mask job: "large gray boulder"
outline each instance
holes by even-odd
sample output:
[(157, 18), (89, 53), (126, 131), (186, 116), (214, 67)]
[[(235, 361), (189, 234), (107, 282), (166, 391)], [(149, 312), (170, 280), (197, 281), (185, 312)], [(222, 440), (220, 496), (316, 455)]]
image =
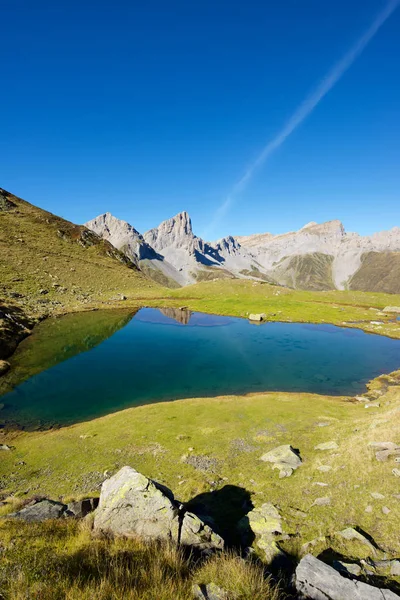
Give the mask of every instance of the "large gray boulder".
[(29, 522), (40, 522), (51, 519), (57, 519), (66, 515), (67, 505), (54, 501), (45, 499), (24, 508), (17, 512), (7, 515), (8, 518), (14, 518)]
[(341, 576), (336, 570), (309, 554), (308, 553), (300, 562), (296, 570), (295, 577), (295, 586), (300, 598), (311, 600), (399, 600), (400, 597), (388, 589), (377, 588), (356, 580), (352, 580)]
[(281, 445), (266, 453), (260, 457), (260, 460), (264, 462), (268, 462), (272, 463), (274, 469), (279, 469), (281, 478), (289, 476), (303, 463), (298, 452), (290, 445)]
[(174, 499), (172, 491), (146, 477), (129, 466), (125, 466), (115, 475), (104, 482), (102, 486), (99, 505), (95, 513), (94, 530), (100, 532), (109, 532), (116, 535), (129, 536), (136, 536), (146, 539), (158, 539), (169, 540), (202, 549), (223, 548), (223, 540), (207, 524), (194, 514), (185, 511), (182, 505)]

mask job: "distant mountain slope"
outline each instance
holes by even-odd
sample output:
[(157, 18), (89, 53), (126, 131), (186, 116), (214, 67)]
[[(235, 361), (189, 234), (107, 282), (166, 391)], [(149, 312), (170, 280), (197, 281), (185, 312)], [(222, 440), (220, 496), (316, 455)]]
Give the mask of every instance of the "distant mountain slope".
[[(377, 233), (370, 236), (361, 236), (356, 233), (347, 233), (340, 221), (336, 220), (320, 224), (313, 222), (308, 224), (298, 231), (279, 235), (263, 234), (235, 238), (246, 247), (274, 280), (283, 285), (293, 285), (302, 289), (326, 289), (324, 285), (329, 285), (333, 289), (362, 289), (366, 291), (384, 291), (397, 294), (398, 286), (393, 271), (397, 264), (396, 252), (400, 251), (400, 228), (396, 227), (389, 231)], [(321, 254), (332, 258), (324, 265), (323, 287), (314, 287), (321, 275)], [(308, 270), (310, 277), (305, 279), (301, 277), (293, 279), (292, 274), (299, 270)], [(366, 256), (371, 253), (383, 256), (379, 259), (377, 257), (366, 260)], [(301, 259), (302, 267), (298, 259), (293, 263), (293, 257), (309, 257)], [(314, 268), (310, 262), (310, 256), (314, 256)], [(390, 260), (385, 254), (396, 253)], [(289, 284), (290, 279), (298, 283)]]
[(363, 291), (376, 291), (400, 294), (400, 252), (370, 252), (363, 254), (360, 267), (351, 278), (349, 282), (349, 289)]
[(62, 306), (80, 306), (95, 301), (106, 301), (118, 294), (146, 293), (154, 288), (154, 283), (147, 279), (127, 257), (108, 242), (83, 226), (78, 226), (37, 207), (0, 189), (0, 298), (16, 298), (19, 304), (45, 313)]

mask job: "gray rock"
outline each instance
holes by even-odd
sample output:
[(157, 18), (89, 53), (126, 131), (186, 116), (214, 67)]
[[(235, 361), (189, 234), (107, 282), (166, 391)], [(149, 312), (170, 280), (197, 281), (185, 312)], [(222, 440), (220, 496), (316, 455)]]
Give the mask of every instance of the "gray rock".
[(200, 584), (202, 585), (195, 584), (192, 589), (193, 597), (197, 600), (228, 600), (229, 596), (227, 592), (213, 583), (207, 584)]
[(10, 368), (10, 363), (4, 360), (0, 360), (0, 376), (1, 376), (7, 372)]
[(388, 313), (393, 313), (400, 314), (400, 307), (392, 306), (388, 306), (383, 309), (383, 312)]
[(332, 468), (331, 466), (327, 465), (322, 465), (316, 468), (321, 472), (329, 472)]
[(365, 536), (355, 529), (351, 527), (349, 527), (336, 533), (335, 535), (348, 541), (356, 541), (366, 546), (372, 554), (372, 555), (376, 555), (377, 548)]
[(171, 490), (149, 479), (132, 468), (125, 466), (115, 475), (103, 483), (98, 507), (95, 514), (94, 531), (110, 532), (116, 535), (131, 536), (137, 536), (147, 539), (163, 539), (198, 547), (204, 549), (223, 548), (224, 542), (211, 528), (198, 517), (188, 512), (184, 512), (181, 505), (175, 500)]
[(249, 535), (253, 534), (256, 538), (255, 543), (258, 549), (262, 552), (264, 560), (269, 563), (275, 558), (285, 556), (277, 543), (282, 537), (283, 531), (282, 518), (278, 510), (273, 504), (268, 502), (257, 508), (255, 508), (239, 521), (238, 528), (242, 535), (244, 543), (247, 544)]
[(370, 494), (373, 499), (380, 500), (384, 499), (385, 497), (384, 495), (378, 492), (373, 492)]
[(27, 522), (40, 522), (51, 519), (57, 519), (66, 515), (67, 505), (54, 501), (45, 499), (35, 503), (7, 516), (9, 518), (13, 518), (23, 520)]
[(322, 443), (314, 447), (315, 450), (325, 451), (332, 450), (336, 450), (338, 449), (338, 445), (335, 441), (332, 441), (328, 442)]
[(282, 445), (266, 453), (260, 457), (260, 460), (264, 462), (269, 462), (273, 464), (273, 469), (280, 469), (280, 477), (286, 477), (291, 475), (293, 471), (297, 469), (302, 463), (302, 461), (299, 455), (291, 445)]
[(352, 580), (341, 576), (335, 569), (327, 565), (308, 553), (300, 562), (295, 573), (295, 586), (300, 598), (312, 600), (398, 600), (399, 596), (387, 589), (383, 589), (374, 587), (359, 581)]
[(251, 321), (255, 321), (259, 322), (263, 320), (263, 315), (261, 314), (249, 314), (248, 319)]
[(77, 518), (83, 518), (88, 514), (96, 509), (99, 503), (99, 498), (89, 498), (84, 500), (76, 501), (71, 502), (67, 505), (68, 515), (73, 516)]
[(6, 444), (1, 444), (0, 447), (0, 451), (11, 451), (12, 449), (12, 447)]
[(315, 506), (329, 506), (331, 503), (331, 498), (327, 496), (326, 497), (322, 497), (315, 499), (312, 505), (312, 507)]

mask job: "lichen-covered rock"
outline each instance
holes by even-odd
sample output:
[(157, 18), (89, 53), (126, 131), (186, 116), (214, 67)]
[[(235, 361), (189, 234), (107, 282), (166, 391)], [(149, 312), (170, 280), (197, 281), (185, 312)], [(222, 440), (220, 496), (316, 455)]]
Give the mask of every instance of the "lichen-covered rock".
[(251, 543), (255, 536), (255, 545), (261, 552), (264, 560), (269, 563), (278, 557), (283, 557), (284, 553), (280, 549), (277, 543), (283, 535), (282, 518), (278, 510), (273, 504), (268, 502), (257, 508), (255, 508), (239, 521), (238, 528), (245, 544)]
[[(211, 527), (203, 522), (199, 517), (189, 512), (184, 512), (181, 523), (181, 527), (179, 535), (179, 540), (181, 544), (196, 547), (200, 549), (209, 549), (207, 548), (223, 549), (224, 545), (223, 539), (213, 531)], [(178, 532), (174, 532), (174, 539), (178, 539)], [(180, 522), (176, 520), (176, 526)]]
[(399, 596), (387, 589), (377, 588), (356, 580), (352, 580), (341, 576), (335, 569), (327, 565), (308, 553), (300, 562), (296, 570), (295, 577), (295, 586), (300, 598), (312, 600), (399, 600)]
[(193, 514), (185, 511), (181, 504), (176, 501), (171, 490), (149, 479), (132, 468), (125, 466), (115, 475), (104, 482), (102, 486), (99, 505), (96, 511), (94, 523), (94, 530), (100, 532), (109, 532), (116, 535), (129, 536), (137, 536), (147, 539), (162, 539), (197, 547), (201, 549), (222, 549), (224, 544), (222, 538), (213, 531), (210, 526)]
[(105, 481), (102, 486), (99, 504), (94, 521), (94, 530), (107, 531), (119, 535), (137, 535), (144, 538), (151, 538), (170, 539), (172, 534), (172, 524), (179, 511), (174, 502), (172, 492), (166, 493), (165, 489), (161, 489), (154, 482), (127, 465), (121, 469), (117, 474)]
[(51, 519), (57, 519), (66, 515), (67, 505), (54, 501), (45, 499), (24, 508), (17, 512), (7, 515), (8, 518), (14, 518), (26, 521), (27, 522), (40, 522)]
[(302, 463), (299, 453), (290, 445), (282, 445), (264, 454), (259, 458), (264, 462), (269, 462), (273, 464), (273, 469), (279, 469), (280, 473), (280, 477), (289, 477)]
[(213, 583), (207, 584), (200, 584), (202, 585), (195, 584), (192, 589), (193, 597), (197, 600), (228, 600), (229, 596), (226, 590), (219, 587)]

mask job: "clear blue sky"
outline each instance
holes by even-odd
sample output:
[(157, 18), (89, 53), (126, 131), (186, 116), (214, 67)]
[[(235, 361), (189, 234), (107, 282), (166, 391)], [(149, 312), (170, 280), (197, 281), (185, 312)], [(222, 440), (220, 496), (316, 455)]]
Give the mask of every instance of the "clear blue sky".
[[(75, 222), (83, 222), (107, 210), (131, 223), (142, 232), (180, 211), (188, 210), (197, 234), (207, 231), (215, 211), (268, 141), (274, 138), (302, 101), (360, 37), (387, 3), (383, 0), (141, 0), (0, 0), (1, 29), (0, 160), (0, 186), (38, 205)], [(307, 222), (340, 218), (348, 230), (368, 233), (400, 225), (400, 7), (390, 17), (357, 60), (311, 114), (257, 172), (210, 233), (210, 238), (263, 231), (276, 233), (301, 227)]]

